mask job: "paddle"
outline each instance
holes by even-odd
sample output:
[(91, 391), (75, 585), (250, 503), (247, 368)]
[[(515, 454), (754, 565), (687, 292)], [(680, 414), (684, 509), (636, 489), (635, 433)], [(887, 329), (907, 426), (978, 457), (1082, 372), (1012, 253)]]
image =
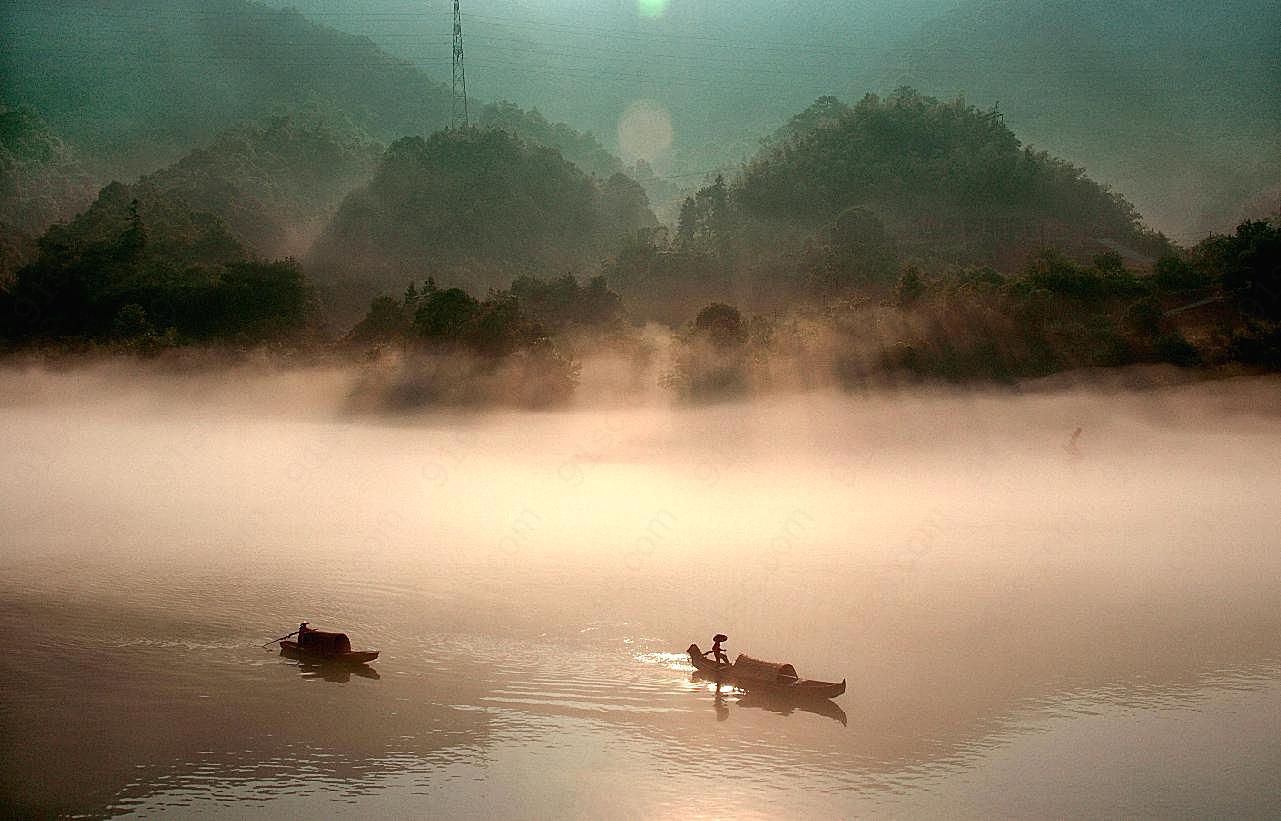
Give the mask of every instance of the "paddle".
[(271, 644), (282, 641), (296, 635), (299, 631), (294, 631), (287, 635), (273, 640), (263, 644), (262, 647), (267, 648)]

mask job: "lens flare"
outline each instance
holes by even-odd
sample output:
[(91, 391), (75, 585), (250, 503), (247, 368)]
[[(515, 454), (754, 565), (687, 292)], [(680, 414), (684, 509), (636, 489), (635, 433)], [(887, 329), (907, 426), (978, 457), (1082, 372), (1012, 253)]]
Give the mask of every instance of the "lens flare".
[(637, 0), (637, 11), (640, 16), (650, 18), (656, 18), (661, 17), (665, 12), (670, 0)]

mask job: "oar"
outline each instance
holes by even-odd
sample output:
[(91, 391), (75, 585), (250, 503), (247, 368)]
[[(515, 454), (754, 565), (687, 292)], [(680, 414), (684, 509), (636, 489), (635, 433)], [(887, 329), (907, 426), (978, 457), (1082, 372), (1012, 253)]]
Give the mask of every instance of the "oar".
[(262, 647), (266, 648), (270, 645), (284, 640), (296, 635), (299, 631), (294, 631), (294, 632), (263, 644)]

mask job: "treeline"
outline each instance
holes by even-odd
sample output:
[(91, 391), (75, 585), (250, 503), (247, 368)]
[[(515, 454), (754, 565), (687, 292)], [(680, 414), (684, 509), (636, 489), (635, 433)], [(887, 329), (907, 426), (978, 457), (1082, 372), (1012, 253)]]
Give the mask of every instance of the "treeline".
[(901, 271), (893, 287), (878, 298), (867, 296), (804, 303), (769, 316), (744, 317), (735, 307), (718, 303), (706, 307), (677, 336), (672, 368), (664, 380), (681, 396), (693, 400), (749, 395), (770, 390), (834, 386), (857, 389), (923, 381), (1004, 383), (1073, 369), (1161, 363), (1231, 372), (1243, 368), (1281, 369), (1281, 230), (1275, 222), (1244, 222), (1234, 234), (1211, 236), (1189, 251), (1162, 257), (1151, 274), (1135, 274), (1116, 253), (1101, 254), (1088, 264), (1077, 263), (1052, 248), (1033, 255), (1021, 270), (1009, 276), (988, 267), (963, 268), (932, 276), (910, 266)]
[(570, 275), (550, 281), (521, 276), (505, 291), (491, 292), (481, 300), (459, 288), (441, 288), (430, 277), (421, 288), (412, 283), (400, 298), (381, 296), (373, 301), (368, 312), (345, 338), (343, 343), (377, 361), (387, 359), (391, 365), (372, 369), (352, 397), (362, 403), (382, 409), (411, 409), (426, 405), (469, 405), (498, 402), (526, 407), (543, 407), (567, 402), (578, 383), (581, 366), (570, 350), (572, 331), (586, 329), (600, 337), (619, 330), (624, 316), (618, 295), (608, 290), (600, 276), (583, 286)]
[(48, 346), (75, 349), (104, 344), (144, 351), (208, 342), (254, 345), (284, 339), (297, 340), (316, 326), (317, 312), (312, 289), (299, 264), (291, 260), (265, 261), (253, 257), (216, 221), (169, 204), (145, 206), (126, 186), (115, 184), (104, 191), (97, 206), (66, 225), (53, 227), (40, 239), (38, 260), (22, 268), (0, 291), (0, 336), (12, 346)]
[[(678, 396), (699, 400), (782, 389), (924, 380), (1007, 382), (1077, 368), (1160, 362), (1197, 368), (1281, 367), (1277, 222), (1252, 222), (1183, 251), (1143, 228), (1130, 205), (1065, 163), (1022, 147), (995, 113), (902, 91), (849, 106), (827, 97), (792, 119), (735, 179), (718, 178), (688, 196), (673, 231), (657, 224), (642, 186), (623, 174), (589, 175), (546, 141), (593, 156), (595, 140), (506, 104), (487, 115), (538, 136), (530, 139), (500, 128), (457, 129), (398, 140), (384, 151), (358, 128), (305, 113), (232, 129), (173, 165), (129, 185), (113, 182), (81, 215), (47, 230), (12, 277), (0, 278), (0, 339), (10, 348), (129, 350), (148, 354), (186, 345), (306, 347), (369, 362), (368, 384), (355, 397), (385, 408), (503, 402), (540, 407), (563, 402), (575, 393), (583, 359), (602, 350), (639, 363), (654, 352), (642, 327), (657, 322), (674, 329), (674, 349), (662, 379)], [(35, 127), (29, 155), (61, 156)], [(287, 255), (305, 246), (301, 263)]]

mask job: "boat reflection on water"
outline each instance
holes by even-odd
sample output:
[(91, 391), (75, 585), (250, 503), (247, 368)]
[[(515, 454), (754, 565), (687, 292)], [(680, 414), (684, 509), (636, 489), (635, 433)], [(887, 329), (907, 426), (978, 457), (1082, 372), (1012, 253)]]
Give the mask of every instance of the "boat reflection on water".
[(717, 681), (716, 677), (695, 670), (690, 677), (691, 683), (701, 686), (711, 683), (713, 687), (713, 704), (718, 722), (729, 719), (731, 702), (741, 708), (758, 709), (786, 716), (799, 712), (822, 716), (837, 721), (843, 726), (848, 726), (848, 718), (844, 710), (835, 701), (811, 699), (790, 699), (786, 697), (762, 692), (746, 692), (728, 683)]
[(841, 706), (830, 700), (817, 700), (795, 701), (762, 693), (745, 693), (738, 698), (739, 707), (760, 709), (788, 716), (798, 711), (826, 717), (837, 721), (843, 726), (848, 726), (848, 718)]
[(336, 683), (348, 683), (353, 675), (362, 678), (376, 680), (381, 678), (377, 670), (367, 664), (338, 659), (327, 660), (301, 654), (292, 643), (282, 643), (279, 653), (280, 657), (298, 668), (303, 678), (317, 678)]
[(290, 665), (298, 668), (301, 678), (315, 678), (334, 683), (349, 683), (353, 675), (360, 678), (378, 680), (382, 677), (375, 669), (367, 665), (329, 664), (321, 662), (300, 661)]

